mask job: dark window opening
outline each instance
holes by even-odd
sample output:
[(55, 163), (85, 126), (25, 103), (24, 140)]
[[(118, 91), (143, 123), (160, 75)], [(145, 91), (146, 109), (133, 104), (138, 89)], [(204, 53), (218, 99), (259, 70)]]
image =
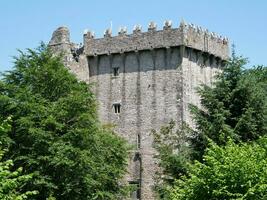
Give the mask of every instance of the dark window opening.
[(141, 143), (140, 134), (138, 134), (137, 137), (137, 147), (140, 148), (141, 147)]
[(89, 77), (91, 77), (95, 75), (97, 75), (98, 70), (97, 67), (98, 69), (97, 65), (94, 64), (94, 60), (97, 58), (88, 56), (87, 59), (89, 73)]
[(138, 181), (133, 181), (129, 182), (129, 183), (132, 189), (131, 194), (131, 196), (130, 196), (132, 200), (140, 200), (141, 198), (141, 193), (140, 182)]
[(119, 74), (119, 67), (115, 67), (114, 69), (113, 67), (113, 76), (118, 76)]
[(115, 114), (116, 113), (120, 113), (121, 109), (121, 104), (117, 103), (115, 104), (113, 104)]
[(141, 167), (142, 169), (141, 164), (142, 166), (141, 160), (141, 156), (140, 152), (135, 152), (134, 158), (133, 159), (134, 163), (132, 164), (134, 164), (134, 168), (133, 173), (134, 180), (141, 180), (141, 171), (142, 171)]

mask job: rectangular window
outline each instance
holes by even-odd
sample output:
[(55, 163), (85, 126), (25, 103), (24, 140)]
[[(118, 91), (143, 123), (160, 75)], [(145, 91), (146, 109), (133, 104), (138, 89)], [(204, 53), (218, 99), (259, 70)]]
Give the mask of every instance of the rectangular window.
[(120, 113), (121, 109), (121, 104), (119, 103), (114, 103), (116, 104), (113, 104), (115, 114), (116, 113)]
[(140, 183), (137, 181), (132, 181), (128, 183), (132, 186), (133, 191), (132, 189), (131, 195), (131, 199), (133, 200), (137, 200), (141, 199), (141, 194)]
[(138, 133), (137, 138), (137, 146), (139, 150), (141, 146), (141, 144), (140, 133), (139, 135)]
[(114, 69), (113, 67), (113, 76), (118, 76), (119, 74), (119, 67), (115, 67)]

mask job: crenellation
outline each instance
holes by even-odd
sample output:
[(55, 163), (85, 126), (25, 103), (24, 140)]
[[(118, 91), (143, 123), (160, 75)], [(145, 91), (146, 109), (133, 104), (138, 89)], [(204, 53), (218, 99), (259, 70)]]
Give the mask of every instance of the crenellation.
[(152, 21), (152, 22), (149, 23), (148, 28), (148, 32), (153, 32), (157, 30), (157, 24), (156, 23)]
[(199, 34), (203, 32), (201, 27), (199, 26), (197, 26), (196, 29), (197, 29), (197, 33), (199, 33)]
[(168, 20), (164, 21), (163, 31), (164, 30), (168, 30), (172, 28), (172, 21), (171, 20)]
[(119, 36), (125, 36), (127, 33), (127, 27), (120, 27), (118, 33)]
[(112, 36), (112, 32), (111, 28), (109, 28), (105, 30), (104, 33), (104, 38), (111, 38)]
[(119, 29), (118, 36), (112, 36), (111, 30), (107, 29), (104, 33), (104, 38), (99, 38), (95, 39), (90, 32), (84, 35), (84, 40), (85, 52), (87, 55), (102, 54), (114, 53), (127, 52), (138, 50), (154, 49), (166, 47), (182, 46), (180, 45), (186, 46), (209, 53), (223, 59), (227, 59), (229, 53), (228, 40), (226, 37), (219, 36), (215, 33), (202, 28), (193, 24), (186, 24), (185, 22), (181, 22), (179, 28), (172, 28), (172, 21), (165, 21), (164, 23), (163, 30), (156, 30), (157, 26), (155, 22), (150, 22), (148, 28), (148, 32), (141, 32), (141, 25), (135, 25), (132, 34), (127, 34), (127, 30), (125, 27)]
[(95, 32), (94, 31), (90, 31), (87, 29), (85, 29), (84, 32), (84, 38), (85, 36), (91, 39), (94, 39), (95, 37)]
[(133, 34), (137, 34), (142, 32), (142, 26), (138, 24), (134, 26), (133, 30)]
[(84, 29), (83, 34), (84, 35), (85, 35), (90, 31), (88, 29)]

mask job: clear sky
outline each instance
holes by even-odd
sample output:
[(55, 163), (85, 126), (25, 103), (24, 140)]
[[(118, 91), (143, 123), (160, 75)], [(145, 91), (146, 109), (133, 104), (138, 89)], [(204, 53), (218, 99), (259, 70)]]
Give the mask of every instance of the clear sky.
[(202, 26), (210, 31), (229, 37), (231, 42), (235, 44), (237, 53), (249, 58), (251, 65), (262, 64), (267, 66), (267, 0), (162, 0), (133, 0), (129, 1), (125, 0), (0, 0), (0, 71), (11, 69), (12, 65), (12, 56), (17, 55), (17, 49), (34, 48), (38, 46), (42, 40), (47, 43), (50, 39), (52, 32), (59, 26), (65, 25), (69, 27), (72, 41), (79, 43), (82, 42), (83, 30), (87, 29), (95, 31), (97, 37), (102, 37), (104, 29), (108, 28), (112, 20), (113, 32), (117, 33), (119, 26), (127, 26), (130, 33), (134, 25), (139, 24), (143, 25), (143, 30), (147, 30), (148, 22), (155, 21), (161, 29), (163, 22), (168, 19), (173, 21), (173, 26), (177, 27), (182, 18), (187, 22)]

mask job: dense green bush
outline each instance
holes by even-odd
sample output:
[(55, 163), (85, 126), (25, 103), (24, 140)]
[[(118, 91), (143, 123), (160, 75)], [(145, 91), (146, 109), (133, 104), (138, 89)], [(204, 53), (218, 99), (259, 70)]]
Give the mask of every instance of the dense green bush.
[(210, 148), (208, 148), (203, 158), (204, 162), (202, 163), (198, 161), (189, 166), (189, 175), (183, 177), (179, 180), (177, 180), (174, 187), (170, 188), (169, 193), (170, 194), (169, 199), (186, 200), (190, 199), (201, 200), (209, 199), (212, 200), (226, 200), (231, 199), (254, 200), (267, 199), (267, 138), (263, 138), (257, 143), (249, 144), (243, 143), (238, 145), (232, 142), (233, 141), (228, 142), (226, 146), (221, 147), (213, 143)]

